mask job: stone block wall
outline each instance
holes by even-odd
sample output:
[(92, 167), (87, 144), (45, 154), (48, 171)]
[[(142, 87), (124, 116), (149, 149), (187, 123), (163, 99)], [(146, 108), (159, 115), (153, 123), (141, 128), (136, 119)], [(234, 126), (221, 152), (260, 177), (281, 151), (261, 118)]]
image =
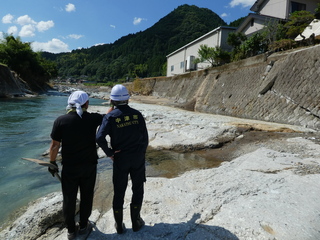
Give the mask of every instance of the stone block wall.
[(171, 99), (190, 110), (209, 113), (288, 124), (298, 125), (320, 130), (320, 99), (319, 95), (320, 89), (320, 45), (302, 49), (297, 49), (282, 53), (275, 53), (269, 56), (265, 54), (248, 59), (218, 67), (176, 76), (172, 77), (157, 79), (148, 79), (144, 80), (145, 84), (152, 85), (153, 95)]

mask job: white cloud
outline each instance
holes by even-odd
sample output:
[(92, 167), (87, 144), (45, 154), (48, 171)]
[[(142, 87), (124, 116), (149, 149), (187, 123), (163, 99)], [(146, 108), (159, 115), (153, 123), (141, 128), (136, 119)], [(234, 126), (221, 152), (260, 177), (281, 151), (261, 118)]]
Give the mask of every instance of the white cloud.
[(33, 25), (29, 24), (27, 25), (22, 26), (21, 31), (20, 29), (19, 36), (22, 37), (31, 37), (35, 36), (35, 33), (36, 29)]
[(65, 9), (67, 12), (71, 12), (76, 10), (75, 5), (70, 3), (66, 5)]
[(13, 15), (9, 14), (5, 15), (2, 19), (2, 23), (6, 24), (11, 23), (12, 23), (12, 21), (14, 17)]
[(79, 39), (85, 36), (76, 34), (71, 34), (67, 36), (69, 37), (67, 38)]
[(233, 0), (228, 4), (232, 7), (240, 6), (245, 7), (250, 7), (254, 4), (256, 0)]
[(229, 15), (227, 13), (223, 13), (219, 16), (222, 18), (227, 17)]
[(36, 22), (31, 18), (27, 15), (22, 16), (18, 17), (18, 19), (16, 21), (19, 25), (24, 26), (22, 25), (32, 24), (36, 24)]
[(42, 21), (38, 22), (36, 28), (37, 26), (37, 30), (40, 32), (43, 32), (53, 27), (54, 26), (54, 22), (50, 20), (48, 21)]
[(10, 35), (17, 35), (18, 31), (18, 30), (17, 26), (11, 26), (10, 28), (9, 26), (7, 33)]
[(135, 17), (133, 21), (133, 24), (136, 25), (140, 24), (144, 19), (146, 21), (148, 19), (139, 18)]
[[(31, 37), (35, 36), (36, 31), (43, 32), (53, 27), (54, 27), (54, 23), (52, 20), (46, 21), (41, 21), (37, 23), (37, 22), (27, 15), (25, 15), (17, 18), (14, 22), (22, 26), (20, 31), (19, 31), (17, 26), (11, 26), (8, 30), (8, 34), (17, 35), (17, 34), (21, 37)], [(7, 23), (12, 22), (13, 22), (13, 16), (9, 14), (8, 14), (4, 17), (3, 17), (2, 21)]]
[(117, 27), (114, 25), (110, 25), (110, 27), (115, 29)]
[(37, 42), (35, 42), (31, 43), (31, 46), (34, 51), (45, 51), (53, 53), (70, 52), (69, 47), (67, 44), (58, 39), (55, 38), (45, 43)]

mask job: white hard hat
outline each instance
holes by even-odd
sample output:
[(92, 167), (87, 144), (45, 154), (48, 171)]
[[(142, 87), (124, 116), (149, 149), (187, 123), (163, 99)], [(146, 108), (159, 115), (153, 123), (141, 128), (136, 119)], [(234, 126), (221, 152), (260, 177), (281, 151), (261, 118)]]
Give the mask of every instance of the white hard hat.
[(111, 91), (111, 95), (110, 96), (111, 100), (116, 101), (125, 101), (129, 99), (130, 97), (128, 91), (126, 87), (120, 84), (118, 84), (114, 86)]

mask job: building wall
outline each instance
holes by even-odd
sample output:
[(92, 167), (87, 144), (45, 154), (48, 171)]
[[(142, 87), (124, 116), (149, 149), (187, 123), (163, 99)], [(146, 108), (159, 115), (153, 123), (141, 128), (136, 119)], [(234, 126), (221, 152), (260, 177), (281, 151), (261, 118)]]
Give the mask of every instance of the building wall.
[(314, 13), (316, 8), (317, 8), (317, 4), (320, 3), (320, 1), (318, 0), (304, 0), (306, 1), (300, 0), (295, 0), (294, 2), (302, 3), (306, 4), (306, 10), (311, 12)]
[[(228, 51), (232, 49), (227, 43), (228, 34), (236, 30), (232, 28), (220, 28), (212, 31), (208, 34), (201, 37), (189, 44), (188, 44), (167, 56), (167, 76), (173, 76), (177, 74), (181, 74), (187, 72), (186, 66), (186, 61), (189, 56), (194, 56), (196, 59), (198, 56), (198, 51), (201, 45), (206, 45), (210, 47), (216, 47), (218, 46)], [(208, 67), (210, 64), (205, 62), (198, 64), (198, 68), (201, 69)]]
[(293, 11), (292, 4), (292, 2), (298, 3), (307, 5), (306, 6), (306, 10), (311, 12), (315, 12), (314, 11), (317, 6), (318, 0), (295, 0), (291, 1), (285, 0), (280, 1), (278, 0), (272, 0), (268, 1), (265, 1), (265, 3), (261, 8), (260, 14), (274, 17), (284, 19), (288, 19), (290, 15)]
[(264, 2), (264, 6), (263, 4), (260, 9), (261, 9), (259, 13), (262, 15), (264, 15), (278, 18), (285, 19), (287, 18), (287, 11), (288, 13), (287, 6), (287, 0), (270, 0)]
[[(180, 51), (179, 51), (173, 55), (167, 58), (167, 76), (172, 76), (176, 74), (180, 74), (184, 72), (184, 66), (186, 57), (185, 54), (185, 49), (184, 49)], [(180, 65), (183, 64), (183, 66)]]
[(253, 21), (251, 22), (250, 22), (245, 26), (241, 32), (247, 36), (249, 36), (254, 33), (262, 29), (264, 29), (263, 28), (268, 20), (255, 18), (251, 20)]
[(292, 11), (292, 2), (298, 3), (305, 4), (306, 10), (312, 12), (316, 9), (317, 5), (320, 1), (318, 0), (309, 0), (305, 1), (301, 0), (296, 0), (292, 1), (286, 0), (272, 0), (268, 1), (264, 1), (262, 5), (260, 6), (260, 10), (255, 13), (257, 14), (250, 14), (248, 18), (254, 18), (253, 24), (248, 20), (244, 24), (246, 25), (241, 25), (237, 30), (237, 32), (241, 32), (248, 36), (249, 36), (258, 31), (262, 29), (268, 22), (268, 18), (269, 16), (273, 18), (280, 19), (288, 19)]

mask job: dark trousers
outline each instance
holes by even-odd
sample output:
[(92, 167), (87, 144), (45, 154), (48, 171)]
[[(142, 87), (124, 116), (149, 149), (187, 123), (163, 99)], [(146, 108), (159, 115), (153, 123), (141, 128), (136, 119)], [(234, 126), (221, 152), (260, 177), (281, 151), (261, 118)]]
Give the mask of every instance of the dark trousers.
[(75, 232), (75, 217), (76, 205), (78, 189), (80, 190), (80, 228), (86, 227), (87, 223), (92, 211), (95, 181), (96, 181), (97, 165), (95, 164), (89, 164), (91, 165), (73, 166), (63, 166), (62, 173), (62, 181), (63, 203), (63, 212), (68, 231), (69, 232)]
[(128, 176), (130, 175), (132, 183), (132, 196), (131, 203), (135, 205), (142, 205), (143, 198), (144, 192), (144, 182), (146, 181), (145, 170), (145, 161), (144, 156), (131, 155), (127, 156), (129, 155), (116, 154), (113, 165), (113, 180), (114, 190), (113, 205), (113, 209), (121, 209), (123, 208), (125, 192), (127, 187), (128, 181)]

